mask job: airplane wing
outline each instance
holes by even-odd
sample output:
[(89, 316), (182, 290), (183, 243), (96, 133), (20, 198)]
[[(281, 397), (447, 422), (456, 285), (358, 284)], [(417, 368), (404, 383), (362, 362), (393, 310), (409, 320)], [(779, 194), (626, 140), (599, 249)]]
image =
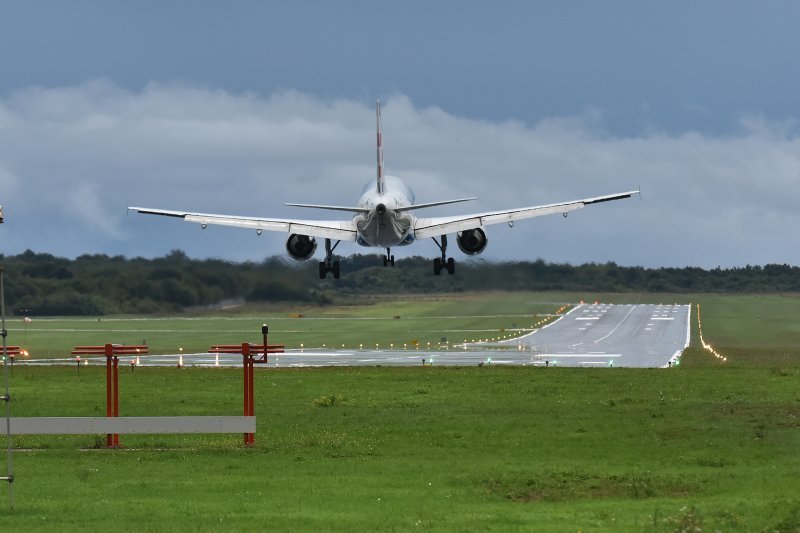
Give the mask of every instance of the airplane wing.
[(573, 201), (553, 204), (457, 216), (429, 218), (417, 218), (414, 230), (416, 238), (436, 237), (444, 234), (458, 232), (500, 223), (511, 223), (518, 220), (559, 213), (565, 214), (571, 211), (582, 208), (587, 205), (628, 198), (640, 191), (629, 191), (620, 193)]
[(355, 241), (357, 234), (355, 222), (349, 221), (302, 220), (236, 216), (155, 209), (139, 207), (128, 207), (129, 210), (144, 214), (156, 215), (179, 218), (205, 226), (211, 224), (254, 229), (258, 231), (269, 231), (284, 232), (288, 234), (299, 234), (311, 237), (326, 238), (345, 241)]

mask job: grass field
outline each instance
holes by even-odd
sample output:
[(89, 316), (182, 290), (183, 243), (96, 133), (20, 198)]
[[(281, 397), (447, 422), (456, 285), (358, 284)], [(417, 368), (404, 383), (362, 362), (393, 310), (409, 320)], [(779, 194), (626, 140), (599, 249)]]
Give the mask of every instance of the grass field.
[[(11, 511), (0, 496), (0, 531), (107, 529), (158, 531), (188, 530), (519, 531), (800, 531), (800, 334), (795, 318), (800, 316), (800, 299), (793, 296), (691, 296), (701, 307), (705, 340), (729, 358), (724, 364), (697, 346), (696, 336), (680, 367), (667, 370), (541, 368), (344, 368), (259, 370), (256, 376), (257, 447), (243, 450), (240, 436), (122, 436), (123, 450), (103, 450), (101, 436), (16, 437), (15, 508)], [(310, 334), (322, 334), (332, 342), (356, 343), (356, 336), (374, 335), (379, 343), (428, 334), (437, 342), (445, 330), (467, 330), (476, 316), (496, 316), (495, 332), (577, 300), (689, 303), (682, 296), (535, 294), (522, 293), (435, 299), (382, 300), (364, 307), (245, 311), (184, 322), (207, 326), (164, 335), (223, 335), (206, 331), (209, 323), (237, 325), (229, 342), (239, 341), (268, 317), (274, 342), (287, 342), (293, 325), (329, 317), (344, 317), (336, 331), (322, 331), (325, 321), (312, 322)], [(239, 414), (241, 410), (241, 370), (142, 368), (121, 373), (121, 415)], [(103, 368), (16, 367), (12, 385), (14, 416), (99, 416), (106, 410)], [(96, 342), (64, 332), (49, 333), (66, 345)], [(10, 343), (22, 332), (10, 325)], [(147, 332), (152, 345), (162, 332)], [(303, 313), (307, 318), (291, 319), (288, 313)]]
[[(177, 353), (181, 347), (186, 352), (205, 352), (212, 344), (260, 341), (261, 324), (266, 323), (270, 326), (270, 342), (285, 344), (288, 348), (334, 346), (356, 347), (362, 344), (366, 347), (412, 344), (414, 340), (422, 346), (438, 345), (444, 337), (450, 342), (459, 342), (495, 335), (505, 329), (529, 328), (546, 315), (555, 313), (563, 304), (565, 295), (491, 293), (486, 295), (471, 294), (448, 297), (419, 296), (400, 299), (380, 298), (363, 305), (344, 306), (269, 308), (243, 307), (224, 313), (202, 313), (179, 317), (34, 318), (28, 325), (19, 318), (8, 321), (9, 342), (26, 347), (34, 358), (66, 356), (75, 345), (113, 342), (127, 344), (149, 344), (151, 353)], [(557, 295), (561, 300), (550, 300)]]

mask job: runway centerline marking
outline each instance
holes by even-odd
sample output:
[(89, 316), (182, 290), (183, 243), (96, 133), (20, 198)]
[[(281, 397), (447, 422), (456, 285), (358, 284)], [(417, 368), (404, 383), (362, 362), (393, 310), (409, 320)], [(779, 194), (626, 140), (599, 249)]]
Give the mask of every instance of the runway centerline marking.
[(612, 335), (630, 315), (636, 308), (635, 304), (617, 325), (606, 335), (594, 341), (595, 344), (599, 343)]

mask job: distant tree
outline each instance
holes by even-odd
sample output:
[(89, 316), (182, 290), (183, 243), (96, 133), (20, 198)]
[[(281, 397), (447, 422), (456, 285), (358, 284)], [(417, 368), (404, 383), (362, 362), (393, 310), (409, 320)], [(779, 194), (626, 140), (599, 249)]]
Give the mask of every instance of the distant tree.
[(10, 312), (35, 315), (68, 314), (98, 315), (107, 312), (152, 313), (213, 304), (226, 299), (243, 298), (252, 301), (296, 301), (335, 302), (338, 294), (439, 293), (492, 290), (533, 290), (695, 292), (800, 292), (800, 268), (784, 264), (752, 265), (728, 269), (716, 268), (708, 270), (695, 267), (647, 269), (640, 266), (626, 267), (614, 263), (573, 265), (548, 263), (541, 259), (533, 261), (491, 262), (476, 258), (458, 260), (455, 276), (433, 276), (431, 258), (416, 256), (397, 260), (394, 268), (384, 267), (381, 254), (358, 254), (341, 258), (343, 277), (338, 280), (318, 280), (315, 261), (298, 263), (282, 257), (269, 257), (260, 262), (235, 263), (216, 259), (193, 260), (180, 250), (174, 250), (165, 256), (152, 259), (84, 254), (73, 260), (27, 251), (15, 256), (0, 256), (6, 269), (6, 304)]

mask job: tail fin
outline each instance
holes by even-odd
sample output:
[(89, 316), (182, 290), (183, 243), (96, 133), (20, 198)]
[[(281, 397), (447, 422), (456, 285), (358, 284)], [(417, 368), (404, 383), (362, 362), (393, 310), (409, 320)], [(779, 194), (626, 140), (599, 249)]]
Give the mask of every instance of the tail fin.
[(383, 149), (382, 140), (381, 121), (380, 104), (380, 100), (376, 100), (376, 118), (377, 140), (377, 191), (379, 195), (383, 195), (385, 190), (384, 167)]

